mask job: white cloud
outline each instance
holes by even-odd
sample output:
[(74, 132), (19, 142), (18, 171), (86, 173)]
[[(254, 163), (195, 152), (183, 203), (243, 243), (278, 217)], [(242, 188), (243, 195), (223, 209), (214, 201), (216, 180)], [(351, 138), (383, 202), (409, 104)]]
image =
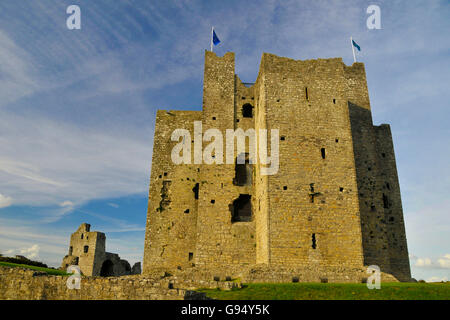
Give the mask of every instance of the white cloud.
[(65, 201), (61, 203), (60, 206), (63, 207), (73, 207), (74, 205), (74, 203), (70, 201)]
[(437, 260), (438, 264), (441, 268), (448, 269), (450, 269), (450, 254), (446, 254), (441, 258), (440, 258)]
[(440, 277), (434, 276), (429, 278), (425, 281), (428, 282), (439, 282), (443, 281), (446, 282), (448, 281), (448, 278), (446, 277)]
[(119, 205), (114, 203), (108, 203), (108, 205), (114, 208), (119, 208)]
[(7, 196), (5, 196), (1, 194), (0, 195), (0, 208), (4, 208), (10, 206), (12, 203), (12, 198)]
[(37, 258), (39, 254), (40, 246), (36, 244), (29, 248), (25, 248), (20, 250), (20, 254), (25, 256), (30, 259), (32, 259)]
[(450, 269), (450, 254), (445, 254), (436, 259), (429, 258), (427, 257), (421, 258), (410, 254), (410, 260), (415, 262), (413, 266), (422, 268), (439, 269)]
[(432, 265), (431, 259), (427, 258), (418, 258), (416, 261), (415, 266), (420, 267), (428, 267)]

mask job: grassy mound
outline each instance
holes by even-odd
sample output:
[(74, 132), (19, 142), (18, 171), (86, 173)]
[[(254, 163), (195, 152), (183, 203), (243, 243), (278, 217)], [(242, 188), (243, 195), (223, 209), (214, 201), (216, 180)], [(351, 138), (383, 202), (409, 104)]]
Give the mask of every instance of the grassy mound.
[(215, 289), (202, 289), (198, 291), (206, 293), (208, 297), (220, 300), (450, 300), (450, 283), (382, 283), (379, 290), (375, 289), (369, 290), (365, 284), (303, 283), (289, 283), (287, 284), (248, 284), (243, 288), (226, 291)]
[(47, 274), (51, 275), (70, 275), (64, 271), (55, 269), (41, 267), (23, 264), (19, 264), (1, 261), (0, 262), (0, 266), (13, 267), (17, 267), (29, 269), (37, 271), (49, 273)]

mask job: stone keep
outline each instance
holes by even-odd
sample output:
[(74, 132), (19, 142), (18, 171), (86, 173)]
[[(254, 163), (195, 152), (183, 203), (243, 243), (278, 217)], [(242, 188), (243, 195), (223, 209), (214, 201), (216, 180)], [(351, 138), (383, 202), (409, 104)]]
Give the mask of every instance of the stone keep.
[[(398, 178), (392, 139), (389, 125), (373, 126), (364, 66), (361, 62), (347, 67), (340, 58), (299, 61), (264, 53), (255, 84), (243, 84), (235, 73), (235, 53), (228, 53), (221, 57), (206, 50), (205, 59), (202, 111), (158, 111), (156, 118), (144, 255), (143, 273), (148, 273), (157, 268), (241, 268), (256, 265), (274, 268), (307, 266), (319, 270), (329, 267), (355, 269), (377, 264), (382, 271), (394, 275), (399, 281), (408, 281), (411, 277)], [(276, 175), (261, 175), (261, 164), (174, 164), (171, 159), (171, 150), (178, 142), (171, 141), (171, 133), (178, 128), (190, 130), (194, 150), (194, 121), (201, 121), (203, 130), (217, 128), (225, 135), (225, 129), (278, 129), (280, 137), (279, 146), (279, 169)]]

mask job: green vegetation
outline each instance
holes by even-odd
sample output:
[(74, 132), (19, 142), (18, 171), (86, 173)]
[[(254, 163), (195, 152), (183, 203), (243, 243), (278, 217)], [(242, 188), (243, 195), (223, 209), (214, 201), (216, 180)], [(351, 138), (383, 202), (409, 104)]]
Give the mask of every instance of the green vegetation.
[(70, 275), (64, 271), (55, 269), (41, 267), (28, 265), (24, 264), (19, 264), (1, 261), (0, 262), (0, 266), (13, 267), (19, 267), (47, 273), (50, 275)]
[(6, 262), (18, 264), (23, 264), (33, 266), (42, 267), (47, 268), (48, 266), (42, 262), (36, 261), (31, 260), (23, 256), (9, 257), (3, 257), (0, 253), (0, 262)]
[(379, 290), (375, 289), (369, 290), (365, 284), (303, 283), (289, 283), (287, 284), (250, 284), (246, 285), (241, 289), (235, 289), (228, 291), (217, 289), (202, 289), (197, 291), (206, 293), (208, 297), (220, 300), (450, 300), (450, 283), (382, 283)]

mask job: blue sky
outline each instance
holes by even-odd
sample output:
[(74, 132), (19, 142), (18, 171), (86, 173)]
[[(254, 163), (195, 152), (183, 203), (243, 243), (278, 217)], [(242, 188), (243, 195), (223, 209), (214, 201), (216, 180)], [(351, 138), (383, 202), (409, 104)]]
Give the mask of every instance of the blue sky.
[[(374, 124), (390, 123), (393, 133), (413, 276), (419, 279), (450, 279), (450, 161), (450, 111), (448, 107), (450, 99), (450, 5), (447, 1), (244, 1), (122, 1), (3, 0), (0, 4), (0, 253), (25, 254), (57, 267), (66, 253), (70, 234), (84, 221), (107, 234), (107, 250), (118, 253), (132, 263), (142, 259), (155, 113), (157, 109), (201, 110), (204, 49), (209, 48), (211, 25), (223, 42), (214, 50), (221, 55), (228, 51), (236, 52), (236, 72), (244, 82), (253, 82), (256, 78), (262, 53), (267, 52), (296, 59), (342, 57), (348, 66), (353, 62), (349, 38), (351, 34), (362, 50), (357, 59), (365, 63)], [(72, 4), (81, 6), (82, 30), (68, 30), (66, 8)], [(381, 30), (368, 30), (366, 9), (372, 3), (381, 7)]]

